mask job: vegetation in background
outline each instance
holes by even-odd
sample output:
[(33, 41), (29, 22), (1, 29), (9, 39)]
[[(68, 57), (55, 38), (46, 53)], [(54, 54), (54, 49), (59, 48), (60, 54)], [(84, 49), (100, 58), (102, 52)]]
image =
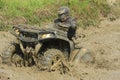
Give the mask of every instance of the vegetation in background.
[[(41, 24), (47, 23), (53, 21), (57, 16), (57, 11), (60, 6), (67, 6), (69, 7), (71, 11), (71, 15), (75, 17), (77, 19), (78, 23), (78, 25), (85, 28), (90, 25), (97, 25), (99, 22), (100, 15), (106, 17), (109, 12), (110, 14), (110, 7), (106, 4), (105, 0), (21, 0), (0, 0), (0, 21), (2, 24), (7, 23), (7, 26), (10, 25), (22, 23), (37, 25), (41, 26)], [(0, 29), (4, 30), (2, 29), (0, 26)], [(1, 23), (0, 25), (1, 26)]]

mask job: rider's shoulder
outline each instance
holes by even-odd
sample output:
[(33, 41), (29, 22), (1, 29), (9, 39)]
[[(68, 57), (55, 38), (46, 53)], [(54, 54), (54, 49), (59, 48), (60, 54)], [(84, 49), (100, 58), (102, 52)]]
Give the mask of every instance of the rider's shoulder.
[(72, 21), (76, 21), (76, 19), (72, 17), (69, 17), (68, 21), (69, 19), (70, 23)]

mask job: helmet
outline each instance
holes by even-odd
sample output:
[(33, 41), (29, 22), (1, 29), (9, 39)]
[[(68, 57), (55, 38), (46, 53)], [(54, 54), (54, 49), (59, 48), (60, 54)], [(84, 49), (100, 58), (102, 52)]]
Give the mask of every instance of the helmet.
[(58, 12), (59, 15), (66, 14), (64, 15), (69, 15), (69, 8), (65, 6), (61, 7), (60, 7), (59, 11), (58, 9)]
[(58, 11), (58, 15), (59, 19), (64, 20), (65, 20), (65, 17), (66, 19), (69, 15), (69, 8), (65, 6), (61, 7), (60, 8)]

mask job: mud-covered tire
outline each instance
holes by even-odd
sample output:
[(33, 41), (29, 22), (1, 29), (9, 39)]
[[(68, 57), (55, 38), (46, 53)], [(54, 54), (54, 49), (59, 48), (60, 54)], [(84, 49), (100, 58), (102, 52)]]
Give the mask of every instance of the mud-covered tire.
[(15, 45), (13, 44), (11, 44), (7, 47), (9, 48), (6, 48), (5, 52), (1, 55), (2, 61), (2, 63), (6, 64), (10, 64), (11, 63), (11, 59), (16, 49)]
[(81, 62), (87, 63), (91, 63), (94, 62), (94, 57), (93, 53), (89, 50), (85, 48), (81, 48), (76, 56), (75, 55), (74, 62), (80, 63)]
[[(57, 63), (58, 62), (55, 63), (54, 59), (55, 61), (55, 57), (57, 61), (60, 60), (65, 60), (63, 53), (59, 50), (57, 49), (50, 49), (48, 50), (44, 53), (44, 63), (43, 63), (47, 70), (50, 70), (53, 65)], [(56, 67), (58, 66), (60, 65), (56, 65)]]
[(92, 53), (91, 52), (87, 52), (84, 54), (85, 55), (81, 57), (81, 61), (85, 62), (86, 63), (90, 62), (90, 63), (94, 62), (94, 58)]

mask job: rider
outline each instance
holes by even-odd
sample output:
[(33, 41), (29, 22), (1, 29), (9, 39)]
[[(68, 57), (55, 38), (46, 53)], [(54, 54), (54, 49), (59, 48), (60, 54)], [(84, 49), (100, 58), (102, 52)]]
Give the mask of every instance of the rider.
[(61, 6), (59, 10), (58, 11), (58, 17), (54, 22), (57, 27), (67, 32), (68, 38), (74, 42), (74, 40), (73, 40), (75, 37), (76, 27), (77, 29), (76, 25), (77, 26), (76, 22), (72, 17), (71, 19), (69, 12), (70, 14), (70, 11), (68, 7), (64, 6), (62, 8)]

